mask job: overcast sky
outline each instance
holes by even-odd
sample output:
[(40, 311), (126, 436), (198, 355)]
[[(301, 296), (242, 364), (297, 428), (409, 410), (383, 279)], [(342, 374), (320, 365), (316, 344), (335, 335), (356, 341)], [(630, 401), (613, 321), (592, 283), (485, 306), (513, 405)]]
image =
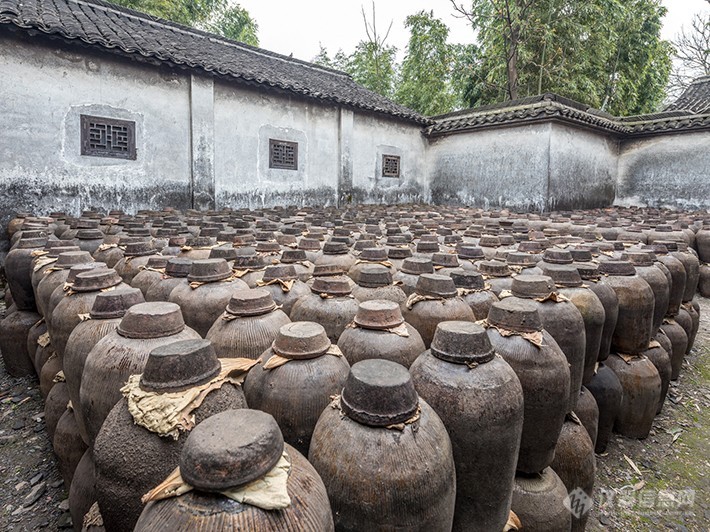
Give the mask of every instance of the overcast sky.
[[(371, 0), (237, 0), (256, 20), (259, 26), (260, 46), (269, 50), (309, 61), (315, 57), (319, 50), (319, 43), (326, 47), (332, 56), (340, 47), (347, 53), (352, 52), (356, 44), (366, 37), (360, 8), (364, 7), (369, 18), (372, 11)], [(409, 35), (404, 25), (405, 17), (424, 9), (433, 11), (435, 16), (443, 20), (450, 29), (449, 41), (453, 43), (464, 43), (473, 41), (472, 30), (465, 20), (455, 17), (449, 0), (376, 0), (377, 27), (380, 32), (384, 33), (392, 21), (392, 26), (387, 43), (397, 47), (401, 56), (406, 46)], [(710, 6), (706, 0), (662, 0), (669, 11), (665, 18), (662, 36), (667, 39), (672, 39), (684, 25), (688, 25), (694, 13), (708, 10)]]

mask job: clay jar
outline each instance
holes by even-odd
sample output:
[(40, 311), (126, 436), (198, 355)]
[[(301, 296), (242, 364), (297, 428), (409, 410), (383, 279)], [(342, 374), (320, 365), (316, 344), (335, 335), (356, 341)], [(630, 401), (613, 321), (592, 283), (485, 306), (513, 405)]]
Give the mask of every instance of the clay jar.
[[(700, 264), (697, 256), (688, 250), (688, 245), (684, 242), (676, 242), (677, 251), (674, 251), (669, 248), (670, 253), (682, 262), (686, 272), (686, 282), (682, 299), (682, 302), (690, 302), (696, 293), (699, 277), (699, 268)], [(666, 244), (667, 248), (670, 246)]]
[(33, 252), (41, 250), (47, 242), (47, 238), (22, 238), (18, 242), (9, 252), (6, 257), (4, 266), (8, 285), (13, 295), (14, 302), (19, 310), (35, 311), (36, 307), (34, 292), (33, 292), (31, 280)]
[(295, 269), (299, 279), (304, 282), (310, 278), (312, 274), (314, 266), (311, 262), (309, 262), (304, 250), (288, 249), (283, 251), (281, 258), (281, 264), (287, 264), (293, 266)]
[(543, 329), (542, 322), (536, 306), (532, 301), (515, 298), (507, 298), (492, 305), (488, 318), (488, 334), (494, 349), (513, 369), (521, 382), (524, 398), (524, 419), (517, 465), (517, 470), (526, 473), (538, 473), (551, 464), (555, 447), (569, 404), (570, 374), (566, 357), (552, 336)]
[(83, 518), (96, 501), (95, 472), (92, 449), (87, 448), (76, 467), (69, 491), (69, 509), (73, 523), (83, 523)]
[(400, 283), (400, 286), (406, 295), (408, 296), (415, 292), (416, 286), (420, 275), (425, 274), (434, 274), (433, 264), (430, 259), (421, 257), (412, 257), (404, 260), (398, 272), (393, 275), (393, 281)]
[(58, 468), (66, 486), (70, 486), (76, 469), (81, 459), (87, 448), (79, 433), (74, 414), (73, 409), (67, 405), (55, 428), (53, 439), (53, 449), (57, 458)]
[(130, 284), (134, 287), (140, 289), (144, 297), (147, 293), (148, 289), (155, 283), (161, 280), (165, 274), (165, 268), (170, 257), (158, 255), (150, 255), (145, 266), (140, 265), (138, 273), (133, 278)]
[[(132, 531), (143, 509), (141, 497), (167, 476), (179, 464), (180, 454), (185, 445), (190, 431), (178, 430), (176, 437), (158, 434), (135, 422), (129, 410), (127, 397), (123, 397), (111, 410), (101, 428), (94, 446), (97, 496), (106, 528), (118, 531)], [(185, 393), (192, 388), (204, 385), (215, 379), (221, 370), (221, 365), (209, 341), (200, 339), (175, 342), (155, 348), (149, 354), (139, 385), (141, 390), (161, 395), (166, 394)], [(225, 382), (222, 386), (209, 392), (202, 403), (191, 412), (197, 424), (220, 412), (246, 407), (246, 400), (240, 386)]]
[[(582, 489), (591, 499), (593, 492), (596, 467), (594, 445), (587, 431), (578, 418), (569, 415), (563, 426), (557, 444), (553, 461), (551, 467), (560, 478), (565, 486), (567, 494), (577, 489)], [(571, 530), (575, 532), (584, 532), (589, 514), (586, 512), (578, 517), (572, 513), (572, 525)]]
[[(578, 309), (584, 321), (585, 339), (585, 356), (582, 383), (587, 383), (592, 376), (598, 357), (606, 317), (604, 307), (595, 293), (583, 285), (582, 280), (576, 268), (568, 265), (551, 265), (543, 268), (544, 274), (550, 276), (558, 289), (558, 293), (568, 298)], [(543, 319), (544, 327), (547, 322)], [(558, 344), (562, 347), (559, 340)]]
[(390, 361), (380, 360), (365, 360), (353, 365), (339, 400), (339, 408), (326, 407), (317, 423), (311, 443), (309, 459), (322, 478), (327, 490), (337, 530), (412, 529), (434, 531), (448, 531), (452, 528), (456, 492), (454, 463), (450, 439), (440, 418), (426, 402), (419, 398), (406, 368)]
[[(80, 390), (85, 361), (89, 353), (96, 343), (119, 326), (121, 320), (128, 308), (145, 302), (141, 292), (137, 288), (125, 287), (111, 291), (99, 293), (93, 303), (88, 320), (81, 321), (74, 329), (68, 338), (62, 363), (70, 399), (74, 405), (80, 405)], [(82, 410), (79, 408), (74, 412), (82, 439), (89, 444)]]
[(418, 331), (411, 325), (405, 322), (399, 305), (393, 301), (381, 300), (372, 300), (359, 303), (358, 310), (352, 323), (343, 332), (338, 341), (338, 346), (351, 365), (365, 359), (381, 359), (390, 360), (408, 368), (425, 349), (424, 343)]
[(634, 265), (637, 275), (642, 278), (648, 283), (652, 290), (654, 295), (654, 308), (653, 315), (652, 336), (655, 336), (668, 310), (670, 295), (670, 285), (665, 275), (659, 268), (654, 266), (655, 256), (648, 252), (627, 252), (621, 255), (623, 260), (628, 260)]
[(93, 443), (104, 420), (113, 407), (121, 398), (121, 389), (130, 375), (141, 373), (150, 352), (157, 347), (183, 340), (198, 339), (199, 335), (185, 324), (179, 307), (172, 303), (155, 302), (135, 305), (127, 310), (117, 329), (109, 333), (93, 347), (86, 359), (80, 387), (80, 404), (90, 443)]
[(510, 290), (513, 280), (512, 272), (505, 262), (494, 260), (487, 260), (478, 263), (478, 271), (482, 274), (484, 279), (489, 285), (492, 292), (499, 297), (502, 290)]
[(616, 293), (619, 301), (619, 311), (616, 328), (612, 337), (612, 351), (628, 354), (637, 354), (643, 352), (650, 342), (653, 323), (655, 298), (653, 292), (647, 282), (637, 275), (632, 264), (627, 261), (607, 261), (599, 264), (600, 271), (603, 275), (602, 282), (612, 287)]
[(573, 264), (577, 269), (585, 285), (596, 295), (604, 308), (605, 314), (605, 319), (602, 332), (597, 360), (602, 361), (606, 360), (610, 352), (611, 347), (611, 343), (618, 318), (618, 298), (613, 288), (607, 284), (600, 282), (601, 278), (598, 267), (594, 264), (580, 263)]
[(133, 278), (141, 271), (141, 267), (146, 265), (150, 257), (156, 255), (158, 252), (149, 241), (142, 241), (138, 242), (133, 242), (126, 245), (123, 258), (118, 261), (114, 267), (126, 284), (132, 284)]
[(626, 355), (622, 356), (612, 353), (606, 362), (618, 378), (623, 391), (620, 409), (614, 424), (614, 431), (628, 438), (643, 439), (647, 437), (651, 429), (660, 399), (661, 393), (661, 381), (658, 371), (650, 360), (645, 355)]
[(234, 260), (233, 267), (235, 271), (239, 273), (241, 280), (246, 283), (249, 287), (253, 288), (257, 286), (257, 281), (262, 279), (266, 266), (273, 262), (266, 256), (256, 252), (254, 248), (249, 247), (237, 249), (237, 255)]
[[(40, 344), (40, 338), (42, 338), (41, 344), (44, 345), (45, 333), (47, 333), (47, 325), (45, 320), (40, 319), (29, 329), (26, 342), (28, 355), (33, 365), (36, 374), (39, 375), (41, 371), (42, 366), (51, 353), (44, 350)], [(40, 358), (37, 357), (37, 351), (41, 349)]]
[(57, 424), (67, 407), (69, 400), (68, 389), (65, 382), (59, 382), (54, 385), (46, 396), (44, 408), (45, 418), (45, 425), (50, 442), (52, 442)]
[(467, 303), (473, 312), (475, 320), (480, 320), (486, 318), (492, 304), (500, 299), (489, 289), (488, 289), (482, 275), (479, 272), (462, 269), (453, 269), (449, 274), (464, 301)]
[[(275, 418), (282, 431), (284, 440), (306, 456), (314, 429), (321, 414), (331, 401), (330, 397), (341, 391), (349, 372), (350, 366), (346, 358), (333, 349), (323, 326), (312, 322), (294, 322), (281, 327), (271, 347), (262, 354), (260, 363), (251, 370), (244, 383), (244, 393), (250, 407), (267, 412)], [(271, 367), (277, 361), (284, 364)]]
[(191, 267), (192, 261), (188, 259), (174, 257), (168, 259), (165, 268), (165, 273), (153, 284), (148, 288), (145, 294), (145, 298), (147, 302), (162, 301), (168, 301), (171, 291), (186, 278), (189, 273)]
[(366, 265), (360, 271), (357, 285), (352, 290), (352, 294), (357, 300), (361, 302), (373, 300), (387, 300), (395, 302), (399, 305), (403, 305), (407, 297), (400, 286), (393, 284), (393, 276), (389, 269), (381, 265)]
[(390, 247), (386, 248), (387, 252), (388, 259), (393, 265), (397, 270), (400, 270), (405, 260), (412, 257), (412, 251), (406, 244), (399, 247)]
[(512, 500), (512, 510), (518, 517), (525, 531), (538, 532), (566, 532), (571, 529), (572, 519), (572, 513), (564, 506), (564, 501), (568, 494), (565, 485), (553, 469), (548, 467), (539, 474), (526, 475), (521, 473), (516, 476)]
[(260, 288), (270, 293), (274, 301), (286, 315), (290, 315), (291, 310), (296, 301), (304, 295), (310, 293), (310, 288), (303, 282), (299, 278), (293, 265), (281, 265), (267, 266), (261, 280), (256, 283)]
[(599, 414), (597, 436), (595, 444), (595, 452), (599, 454), (605, 451), (610, 438), (612, 429), (620, 408), (623, 390), (616, 373), (603, 363), (600, 363), (594, 375), (588, 384), (585, 386), (594, 397), (597, 403)]
[(710, 264), (710, 221), (706, 220), (696, 234), (696, 245), (700, 261), (706, 264)]
[(426, 349), (430, 346), (438, 323), (445, 321), (475, 321), (473, 312), (467, 303), (460, 297), (451, 277), (435, 274), (422, 274), (417, 282), (416, 292), (409, 298), (403, 311), (404, 319), (420, 333)]
[(49, 328), (52, 344), (60, 359), (63, 359), (67, 341), (72, 331), (81, 321), (80, 315), (89, 313), (98, 294), (109, 289), (126, 288), (131, 288), (122, 282), (120, 277), (114, 269), (103, 268), (77, 274), (76, 280), (72, 283), (70, 291), (66, 292), (64, 297), (57, 305), (52, 314)]
[(688, 343), (686, 347), (685, 354), (688, 354), (692, 348), (693, 320), (689, 310), (693, 307), (685, 303), (683, 303), (678, 313), (674, 318), (675, 320), (684, 330), (688, 339)]
[(642, 353), (647, 357), (655, 367), (661, 380), (661, 389), (660, 396), (656, 411), (656, 415), (661, 412), (668, 390), (671, 378), (672, 371), (671, 360), (667, 351), (662, 347), (660, 343), (656, 341), (652, 341), (647, 350)]
[(415, 361), (410, 370), (416, 390), (442, 419), (451, 439), (456, 469), (457, 486), (454, 530), (502, 530), (508, 518), (523, 421), (523, 392), (518, 377), (510, 366), (493, 349), (484, 328), (471, 322), (450, 321), (438, 324), (430, 350), (424, 353)]
[(666, 318), (660, 328), (671, 343), (672, 349), (670, 353), (671, 365), (671, 380), (676, 380), (679, 375), (688, 345), (688, 338), (684, 328), (678, 322), (672, 318)]
[[(655, 254), (659, 262), (664, 265), (670, 274), (671, 280), (669, 299), (669, 305), (667, 313), (668, 316), (675, 316), (678, 312), (684, 296), (687, 278), (685, 267), (679, 259), (669, 253), (669, 249), (665, 244), (657, 243), (649, 247)], [(675, 247), (673, 242), (668, 244)]]
[(586, 387), (582, 385), (576, 408), (575, 413), (587, 431), (594, 447), (595, 446), (598, 432), (599, 414), (599, 409), (594, 397)]
[[(571, 301), (561, 300), (555, 290), (555, 284), (549, 276), (526, 275), (517, 277), (512, 281), (512, 296), (532, 301), (538, 310), (543, 328), (553, 337), (565, 356), (569, 365), (570, 379), (569, 401), (567, 413), (574, 410), (581, 388), (585, 368), (586, 344), (585, 324), (583, 316), (577, 307)], [(565, 281), (574, 282), (574, 277), (565, 276)]]
[(292, 321), (312, 321), (320, 324), (324, 327), (331, 342), (336, 343), (347, 325), (352, 321), (357, 312), (359, 302), (351, 295), (350, 278), (343, 276), (334, 276), (332, 277), (319, 277), (315, 279), (311, 288), (311, 293), (300, 298), (292, 307), (291, 316)]
[(30, 330), (41, 318), (38, 313), (28, 310), (18, 310), (8, 314), (0, 323), (0, 349), (5, 369), (10, 376), (19, 377), (34, 375), (35, 371), (33, 360), (28, 351), (28, 335)]
[[(59, 254), (66, 252), (80, 251), (79, 247), (71, 245), (71, 241), (49, 240), (45, 246), (44, 250), (46, 254), (35, 258), (32, 263), (31, 280), (33, 291), (35, 295), (35, 300), (38, 312), (39, 310), (39, 303), (37, 300), (37, 288), (44, 276), (44, 272), (56, 264)], [(65, 244), (61, 246), (57, 244)]]
[[(255, 410), (241, 409), (219, 413), (200, 423), (190, 434), (180, 455), (180, 475), (194, 490), (180, 496), (148, 503), (142, 513), (135, 527), (136, 532), (167, 530), (305, 530), (329, 532), (334, 530), (333, 519), (325, 487), (317, 472), (297, 450), (285, 443), (275, 420), (269, 414)], [(291, 465), (287, 483), (290, 505), (279, 510), (266, 510), (230, 499), (218, 492), (241, 486), (262, 478), (277, 465), (285, 450)]]
[(200, 336), (205, 337), (212, 326), (224, 311), (235, 291), (249, 288), (245, 282), (232, 276), (232, 271), (225, 259), (205, 259), (192, 261), (189, 275), (173, 289), (169, 297), (169, 301), (180, 306), (187, 325), (197, 331)]
[(344, 272), (348, 272), (355, 264), (357, 260), (355, 256), (350, 253), (348, 246), (345, 242), (341, 242), (330, 240), (323, 244), (322, 254), (315, 260), (315, 265), (330, 264), (338, 265)]
[(387, 269), (388, 272), (393, 275), (397, 271), (389, 260), (387, 250), (386, 248), (378, 248), (373, 247), (363, 249), (360, 255), (348, 271), (347, 274), (356, 284), (359, 283), (359, 279), (363, 268), (374, 265), (378, 265)]
[(43, 316), (48, 318), (48, 309), (49, 300), (52, 294), (57, 287), (63, 285), (67, 279), (71, 267), (78, 264), (89, 263), (93, 260), (89, 252), (75, 251), (63, 252), (58, 255), (57, 261), (52, 264), (50, 268), (45, 269), (42, 274), (42, 278), (37, 285), (36, 294), (36, 300), (38, 312)]
[(256, 359), (272, 344), (282, 326), (290, 322), (289, 317), (277, 307), (272, 298), (270, 293), (262, 289), (243, 289), (234, 292), (225, 311), (214, 323), (205, 336), (211, 342), (219, 358), (229, 358), (242, 357)]

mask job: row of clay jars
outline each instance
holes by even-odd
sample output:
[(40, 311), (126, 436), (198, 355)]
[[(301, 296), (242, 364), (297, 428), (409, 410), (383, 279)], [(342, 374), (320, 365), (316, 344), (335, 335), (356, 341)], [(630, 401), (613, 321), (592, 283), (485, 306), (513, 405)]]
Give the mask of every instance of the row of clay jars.
[(68, 252), (81, 251), (79, 247), (72, 244), (72, 241), (52, 240), (48, 240), (43, 249), (33, 259), (31, 265), (31, 282), (36, 304), (37, 310), (41, 315), (40, 303), (37, 299), (37, 289), (39, 284), (44, 277), (44, 272), (53, 267), (57, 261), (60, 254)]
[(35, 299), (31, 280), (32, 266), (32, 262), (34, 258), (34, 253), (41, 251), (44, 247), (47, 241), (47, 237), (41, 237), (37, 238), (21, 238), (14, 247), (9, 251), (5, 260), (5, 272), (9, 288), (12, 293), (14, 303), (19, 310), (23, 310), (36, 311), (36, 306)]

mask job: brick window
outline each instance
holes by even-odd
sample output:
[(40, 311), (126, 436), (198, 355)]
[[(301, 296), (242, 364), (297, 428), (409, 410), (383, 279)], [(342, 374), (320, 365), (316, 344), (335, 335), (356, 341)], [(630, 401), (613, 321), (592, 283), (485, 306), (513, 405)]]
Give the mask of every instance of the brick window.
[(298, 170), (298, 143), (286, 141), (270, 139), (269, 142), (269, 167), (277, 169)]
[(115, 158), (132, 160), (136, 160), (135, 122), (123, 120), (85, 115), (81, 115), (81, 155), (89, 156)]
[(382, 177), (389, 177), (400, 178), (400, 156), (388, 155), (383, 155), (382, 166)]

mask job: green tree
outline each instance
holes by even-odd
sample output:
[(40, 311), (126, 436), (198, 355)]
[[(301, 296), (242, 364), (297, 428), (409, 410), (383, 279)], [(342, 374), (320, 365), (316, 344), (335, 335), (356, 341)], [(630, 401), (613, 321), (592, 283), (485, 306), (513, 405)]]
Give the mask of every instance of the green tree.
[(455, 50), (447, 41), (449, 29), (441, 20), (434, 18), (433, 12), (422, 11), (406, 18), (405, 25), (410, 31), (410, 37), (402, 65), (400, 78), (394, 98), (400, 103), (425, 115), (435, 115), (451, 111), (457, 103), (457, 98), (452, 85), (452, 67), (455, 63)]
[(669, 99), (676, 100), (695, 78), (710, 75), (710, 12), (702, 12), (694, 15), (689, 27), (684, 26), (679, 34), (673, 39), (674, 53), (674, 63), (668, 89)]
[(206, 30), (223, 36), (227, 38), (254, 46), (259, 46), (258, 31), (258, 25), (248, 12), (238, 4), (226, 4), (219, 9), (205, 25)]

